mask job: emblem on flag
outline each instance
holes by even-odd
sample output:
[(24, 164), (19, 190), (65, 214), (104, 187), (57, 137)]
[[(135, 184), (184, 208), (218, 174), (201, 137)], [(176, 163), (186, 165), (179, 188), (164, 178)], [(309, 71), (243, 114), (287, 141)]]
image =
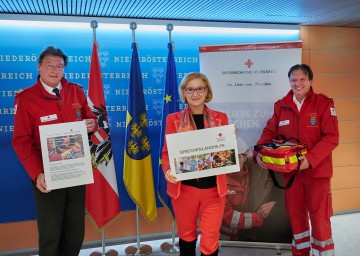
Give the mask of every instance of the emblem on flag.
[(107, 114), (104, 106), (100, 107), (100, 108), (94, 105), (92, 111), (96, 115), (99, 129), (91, 135), (90, 148), (91, 153), (94, 158), (93, 163), (94, 167), (98, 166), (102, 162), (108, 163), (112, 157), (112, 151), (111, 142), (109, 138), (109, 128), (107, 120)]
[(146, 116), (146, 113), (143, 112), (140, 116), (138, 116), (131, 120), (131, 121), (128, 125), (130, 128), (130, 138), (126, 146), (127, 153), (131, 158), (140, 160), (141, 159), (145, 158), (146, 156), (150, 154), (150, 142), (148, 136), (144, 133), (143, 129), (148, 127)]

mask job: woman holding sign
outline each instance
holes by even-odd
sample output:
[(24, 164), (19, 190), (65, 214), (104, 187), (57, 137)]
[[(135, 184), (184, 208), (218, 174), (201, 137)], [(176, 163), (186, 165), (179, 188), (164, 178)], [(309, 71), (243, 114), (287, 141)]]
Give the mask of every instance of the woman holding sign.
[[(162, 152), (162, 166), (167, 184), (167, 193), (172, 199), (172, 203), (178, 227), (180, 255), (192, 256), (196, 255), (195, 251), (197, 239), (197, 229), (199, 226), (201, 233), (200, 250), (202, 255), (218, 255), (220, 227), (224, 210), (225, 198), (227, 191), (226, 174), (181, 181), (177, 181), (175, 176), (171, 173), (167, 145), (165, 142)], [(182, 101), (189, 106), (182, 111), (167, 115), (165, 134), (170, 134), (202, 129), (219, 126), (228, 125), (228, 118), (226, 114), (221, 112), (215, 111), (208, 108), (205, 103), (210, 102), (213, 96), (212, 87), (207, 77), (203, 73), (194, 72), (188, 74), (182, 81), (180, 85), (180, 93)]]

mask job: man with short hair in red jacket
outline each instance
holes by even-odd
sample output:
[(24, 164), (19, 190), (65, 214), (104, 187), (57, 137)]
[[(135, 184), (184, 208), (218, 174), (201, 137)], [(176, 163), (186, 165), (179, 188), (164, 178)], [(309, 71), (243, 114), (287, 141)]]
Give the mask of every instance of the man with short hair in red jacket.
[(15, 106), (13, 146), (18, 157), (33, 182), (33, 189), (35, 197), (38, 222), (39, 240), (39, 256), (55, 255), (62, 256), (77, 256), (81, 248), (84, 236), (85, 200), (85, 185), (59, 189), (51, 191), (47, 190), (43, 170), (39, 126), (85, 120), (88, 132), (92, 132), (96, 126), (96, 118), (89, 107), (83, 89), (78, 85), (67, 81), (63, 76), (68, 59), (61, 49), (49, 46), (40, 55), (38, 61), (38, 68), (39, 74), (36, 84), (16, 94)]
[[(286, 138), (295, 138), (308, 147), (308, 153), (298, 158), (301, 162), (300, 168), (291, 187), (285, 191), (286, 208), (291, 222), (293, 237), (292, 247), (293, 255), (309, 255), (312, 249), (312, 255), (334, 255), (334, 245), (332, 237), (330, 217), (332, 216), (332, 198), (330, 180), (333, 174), (332, 157), (332, 151), (337, 147), (339, 140), (338, 121), (333, 100), (322, 94), (315, 93), (312, 88), (313, 72), (307, 64), (297, 64), (290, 68), (288, 75), (290, 82), (291, 90), (284, 98), (276, 102), (274, 106), (274, 114), (268, 121), (257, 144), (268, 143), (278, 135), (282, 135)], [(255, 154), (257, 163), (263, 167), (266, 167), (261, 160), (261, 154)], [(285, 185), (292, 174), (284, 174)], [(311, 222), (311, 233), (308, 217)]]

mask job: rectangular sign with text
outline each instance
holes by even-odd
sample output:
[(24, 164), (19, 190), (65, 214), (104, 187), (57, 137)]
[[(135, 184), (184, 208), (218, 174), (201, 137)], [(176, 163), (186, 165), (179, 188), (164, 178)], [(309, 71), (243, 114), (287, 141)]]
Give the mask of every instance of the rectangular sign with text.
[(87, 131), (85, 121), (80, 121), (57, 124), (39, 126), (40, 134), (45, 179), (48, 190), (63, 188), (93, 183), (93, 176)]
[(177, 181), (212, 176), (227, 173), (236, 172), (240, 170), (239, 162), (237, 157), (238, 153), (235, 131), (235, 125), (226, 125), (224, 126), (215, 127), (205, 129), (166, 135), (167, 144), (169, 155), (171, 171), (177, 177)]

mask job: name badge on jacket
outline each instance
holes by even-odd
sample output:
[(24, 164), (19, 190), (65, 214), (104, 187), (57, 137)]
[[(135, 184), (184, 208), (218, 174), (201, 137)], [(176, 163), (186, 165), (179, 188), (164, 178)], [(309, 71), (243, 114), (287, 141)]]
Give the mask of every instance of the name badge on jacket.
[(47, 122), (59, 119), (57, 118), (57, 114), (51, 114), (53, 115), (44, 116), (40, 117), (41, 122)]
[(290, 121), (288, 120), (284, 120), (279, 122), (279, 126), (285, 126), (290, 124)]

